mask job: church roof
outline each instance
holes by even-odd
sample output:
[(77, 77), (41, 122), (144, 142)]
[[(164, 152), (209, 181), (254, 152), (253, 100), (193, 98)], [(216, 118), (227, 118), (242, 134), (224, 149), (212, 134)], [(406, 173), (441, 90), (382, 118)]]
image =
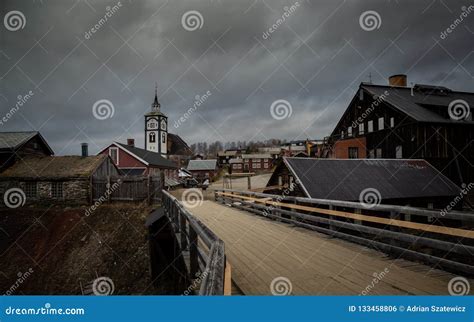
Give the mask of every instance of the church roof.
[(190, 148), (186, 142), (179, 136), (175, 134), (168, 133), (168, 155), (186, 155), (191, 156), (192, 152)]

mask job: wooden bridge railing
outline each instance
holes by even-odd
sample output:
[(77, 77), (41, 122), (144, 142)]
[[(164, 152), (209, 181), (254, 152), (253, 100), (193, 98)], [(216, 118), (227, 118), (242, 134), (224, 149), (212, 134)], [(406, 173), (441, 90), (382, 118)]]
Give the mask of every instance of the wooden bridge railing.
[[(369, 209), (365, 208), (361, 203), (274, 195), (248, 191), (241, 191), (226, 189), (219, 189), (215, 191), (216, 201), (233, 204), (232, 206), (245, 210), (273, 219), (303, 227), (357, 243), (380, 250), (387, 253), (394, 253), (406, 258), (424, 261), (435, 266), (439, 265), (455, 271), (474, 275), (474, 230), (472, 230), (474, 219), (474, 213), (455, 211), (444, 213), (440, 211), (410, 207), (390, 205), (375, 205)], [(460, 227), (463, 223), (467, 228)]]
[(224, 287), (226, 262), (224, 242), (220, 239), (206, 226), (181, 205), (177, 199), (168, 192), (163, 189), (163, 204), (166, 214), (169, 218), (178, 237), (179, 244), (182, 251), (189, 251), (189, 275), (194, 279), (193, 284), (199, 285), (199, 295), (224, 295)]

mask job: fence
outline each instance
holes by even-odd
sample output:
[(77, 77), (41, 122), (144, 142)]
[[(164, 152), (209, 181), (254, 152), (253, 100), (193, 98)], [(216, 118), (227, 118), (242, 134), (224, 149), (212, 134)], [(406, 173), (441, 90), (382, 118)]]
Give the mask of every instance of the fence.
[[(474, 230), (469, 229), (474, 222), (474, 213), (454, 211), (444, 214), (439, 211), (418, 208), (387, 205), (375, 205), (369, 210), (363, 207), (362, 203), (285, 196), (225, 189), (220, 189), (215, 191), (216, 202), (229, 203), (233, 206), (269, 218), (306, 228), (370, 247), (388, 253), (413, 260), (419, 260), (435, 266), (440, 266), (458, 272), (474, 275), (474, 260), (472, 256), (474, 252)], [(431, 223), (414, 222), (414, 219), (421, 221), (431, 221)], [(467, 228), (460, 227), (464, 222)]]
[(225, 249), (224, 242), (217, 237), (213, 232), (198, 219), (191, 214), (179, 203), (177, 199), (167, 192), (163, 190), (163, 204), (166, 214), (169, 218), (178, 237), (178, 241), (182, 252), (189, 252), (189, 276), (193, 277), (200, 276), (194, 281), (200, 283), (199, 295), (224, 295), (224, 289), (229, 289), (228, 285), (224, 286), (225, 282), (231, 278), (226, 273), (226, 268)]
[(163, 181), (159, 176), (119, 176), (117, 177), (110, 177), (98, 179), (94, 178), (92, 181), (92, 200), (95, 201), (103, 199), (109, 201), (148, 201), (148, 203), (156, 202), (160, 202), (162, 197)]

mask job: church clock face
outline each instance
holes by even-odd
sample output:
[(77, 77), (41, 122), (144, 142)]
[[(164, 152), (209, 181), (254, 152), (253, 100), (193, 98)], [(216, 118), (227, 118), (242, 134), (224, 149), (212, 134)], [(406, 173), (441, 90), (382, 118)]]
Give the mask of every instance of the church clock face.
[(158, 129), (158, 123), (156, 119), (150, 119), (149, 121), (148, 119), (147, 125), (147, 129), (150, 130), (154, 130)]
[(166, 131), (166, 122), (164, 118), (161, 122), (161, 129), (164, 131)]

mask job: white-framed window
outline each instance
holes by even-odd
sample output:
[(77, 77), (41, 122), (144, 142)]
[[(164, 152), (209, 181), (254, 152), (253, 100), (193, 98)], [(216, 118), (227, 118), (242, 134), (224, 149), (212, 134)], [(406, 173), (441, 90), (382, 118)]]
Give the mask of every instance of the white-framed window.
[(348, 137), (352, 137), (352, 127), (348, 127), (347, 131), (348, 133)]
[(381, 159), (382, 157), (382, 150), (381, 148), (377, 148), (376, 151), (376, 157), (377, 159)]
[(371, 159), (374, 159), (375, 157), (375, 151), (376, 150), (372, 149), (370, 150), (369, 151), (369, 155), (367, 156)]
[(371, 121), (368, 121), (368, 131), (369, 133), (373, 132), (373, 120), (369, 120)]
[(118, 148), (116, 147), (111, 147), (109, 150), (109, 155), (116, 166), (117, 165), (119, 164), (119, 155)]
[(156, 141), (156, 136), (155, 132), (150, 132), (149, 135), (149, 142), (151, 143), (155, 143)]
[(344, 131), (341, 131), (341, 139), (344, 139)]
[(261, 163), (259, 162), (253, 162), (252, 164), (252, 168), (255, 169), (260, 169), (261, 167)]
[(51, 197), (57, 199), (62, 199), (63, 197), (63, 183), (61, 182), (52, 182), (51, 185)]
[(397, 145), (399, 146), (396, 146), (396, 151), (395, 149), (396, 154), (396, 158), (398, 159), (402, 159), (403, 157), (403, 150), (401, 145)]
[(362, 124), (359, 124), (359, 135), (363, 135), (365, 131), (364, 127), (364, 123), (360, 123)]
[(264, 168), (267, 169), (269, 168), (269, 163), (268, 162), (264, 162)]
[(395, 121), (394, 117), (391, 117), (390, 120), (390, 127), (393, 128), (395, 127)]
[(236, 169), (242, 169), (242, 164), (233, 164), (233, 168)]
[(378, 120), (378, 130), (383, 130), (384, 128), (384, 118), (382, 117), (381, 116)]

